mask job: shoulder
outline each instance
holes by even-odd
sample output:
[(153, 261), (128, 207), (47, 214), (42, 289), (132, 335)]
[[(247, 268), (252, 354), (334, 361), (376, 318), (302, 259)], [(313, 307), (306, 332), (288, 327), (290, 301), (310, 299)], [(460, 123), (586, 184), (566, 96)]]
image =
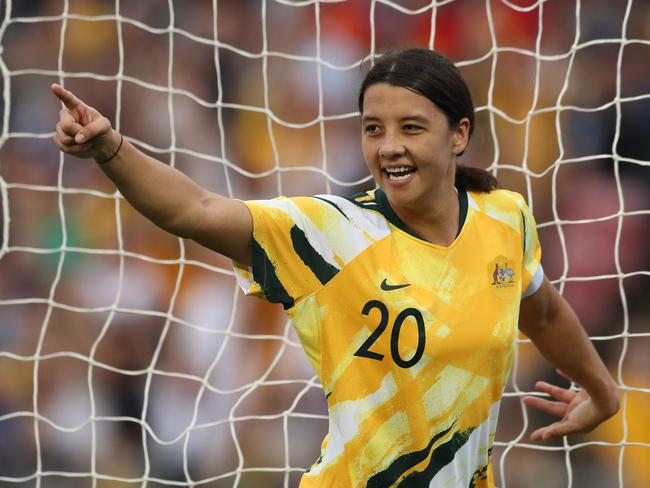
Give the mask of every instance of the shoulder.
[(310, 196), (290, 197), (280, 196), (272, 199), (244, 201), (244, 204), (250, 209), (254, 216), (262, 217), (281, 218), (286, 218), (298, 224), (306, 221), (321, 222), (328, 220), (335, 220), (348, 218), (345, 213), (340, 207), (339, 202), (340, 198), (327, 195), (319, 195), (317, 196)]
[[(273, 228), (280, 226), (291, 228), (295, 225), (309, 236), (316, 235), (320, 238), (325, 235), (327, 241), (352, 241), (358, 235), (362, 236), (364, 240), (376, 241), (385, 237), (389, 234), (389, 226), (384, 217), (378, 212), (372, 210), (373, 205), (361, 205), (355, 200), (357, 196), (349, 198), (325, 194), (321, 195), (292, 197), (280, 197), (269, 200), (254, 200), (244, 202), (250, 209), (258, 228), (268, 227)], [(371, 197), (373, 192), (368, 192)]]
[(483, 210), (495, 207), (503, 209), (514, 209), (521, 208), (526, 205), (524, 197), (519, 193), (514, 191), (503, 189), (495, 189), (488, 193), (469, 192), (472, 199), (476, 202), (476, 206), (481, 210)]
[(358, 196), (347, 198), (335, 195), (323, 194), (310, 196), (290, 197), (279, 197), (271, 200), (257, 201), (252, 202), (253, 205), (261, 205), (265, 207), (279, 210), (290, 215), (294, 221), (300, 222), (308, 221), (320, 228), (334, 225), (338, 223), (343, 224), (352, 224), (364, 228), (379, 224), (377, 212), (371, 212), (377, 208), (370, 191), (367, 198), (360, 197), (363, 203), (357, 201)]
[(513, 228), (519, 230), (524, 216), (529, 212), (528, 207), (524, 198), (521, 194), (513, 191), (502, 189), (498, 189), (487, 193), (483, 193), (469, 192), (469, 205), (476, 211), (487, 218), (504, 223)]

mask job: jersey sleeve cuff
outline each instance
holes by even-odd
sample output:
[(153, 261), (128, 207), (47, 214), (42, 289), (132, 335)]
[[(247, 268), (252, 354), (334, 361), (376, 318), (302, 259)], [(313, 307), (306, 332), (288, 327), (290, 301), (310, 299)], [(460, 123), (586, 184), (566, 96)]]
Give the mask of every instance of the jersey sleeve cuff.
[(544, 273), (542, 265), (540, 264), (537, 269), (531, 281), (526, 289), (522, 295), (522, 299), (532, 295), (538, 291), (543, 281), (544, 277)]

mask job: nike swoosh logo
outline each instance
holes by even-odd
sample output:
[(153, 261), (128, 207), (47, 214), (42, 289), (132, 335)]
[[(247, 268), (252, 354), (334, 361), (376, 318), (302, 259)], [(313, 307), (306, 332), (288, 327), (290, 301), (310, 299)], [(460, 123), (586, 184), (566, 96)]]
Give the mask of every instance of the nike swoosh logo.
[(410, 284), (406, 284), (390, 285), (387, 283), (387, 279), (384, 279), (380, 285), (380, 288), (385, 291), (390, 291), (399, 289), (404, 288), (410, 286)]

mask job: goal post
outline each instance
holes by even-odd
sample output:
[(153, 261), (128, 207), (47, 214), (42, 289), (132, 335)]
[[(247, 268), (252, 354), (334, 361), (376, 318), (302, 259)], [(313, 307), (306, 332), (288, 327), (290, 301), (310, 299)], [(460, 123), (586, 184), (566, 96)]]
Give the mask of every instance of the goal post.
[(503, 187), (523, 193), (537, 220), (546, 274), (573, 306), (622, 391), (622, 412), (593, 432), (546, 444), (530, 442), (531, 431), (553, 420), (525, 407), (521, 400), (540, 379), (565, 384), (525, 337), (518, 338), (513, 369), (504, 393), (493, 453), (497, 486), (583, 486), (642, 487), (650, 476), (650, 377), (648, 373), (650, 261), (647, 238), (650, 227), (650, 89), (648, 72), (650, 3), (639, 0), (596, 2), (548, 0), (269, 0), (193, 2), (114, 0), (0, 1), (0, 69), (2, 76), (0, 167), (0, 484), (10, 486), (203, 486), (218, 487), (297, 486), (300, 476), (317, 458), (328, 426), (325, 395), (282, 308), (241, 295), (229, 261), (191, 242), (167, 235), (134, 211), (94, 163), (59, 154), (51, 141), (60, 106), (48, 87), (57, 81), (105, 114), (130, 143), (188, 175), (209, 190), (240, 199), (332, 193), (347, 196), (374, 186), (362, 159), (356, 97), (363, 67), (389, 48), (414, 45), (438, 49), (455, 61), (470, 86), (476, 108), (476, 130), (461, 163), (490, 169)]

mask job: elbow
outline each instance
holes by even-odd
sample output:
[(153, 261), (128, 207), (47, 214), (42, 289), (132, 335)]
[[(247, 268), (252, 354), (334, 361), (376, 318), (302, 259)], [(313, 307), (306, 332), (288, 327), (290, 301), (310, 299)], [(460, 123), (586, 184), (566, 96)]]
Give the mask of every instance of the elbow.
[(189, 226), (185, 223), (181, 222), (171, 222), (161, 226), (161, 228), (167, 232), (177, 237), (184, 239), (193, 239), (191, 230), (191, 226)]
[(205, 192), (204, 196), (196, 198), (185, 207), (183, 211), (177, 212), (168, 220), (165, 230), (183, 239), (188, 239), (200, 242), (213, 233), (214, 225), (214, 196)]
[(194, 239), (200, 230), (202, 225), (205, 220), (205, 208), (201, 201), (196, 204), (189, 205), (180, 210), (176, 210), (167, 216), (160, 225), (164, 230), (180, 238), (187, 239)]
[(164, 219), (160, 219), (153, 222), (163, 230), (177, 237), (185, 239), (192, 239), (192, 226), (190, 220), (184, 216), (175, 216)]

